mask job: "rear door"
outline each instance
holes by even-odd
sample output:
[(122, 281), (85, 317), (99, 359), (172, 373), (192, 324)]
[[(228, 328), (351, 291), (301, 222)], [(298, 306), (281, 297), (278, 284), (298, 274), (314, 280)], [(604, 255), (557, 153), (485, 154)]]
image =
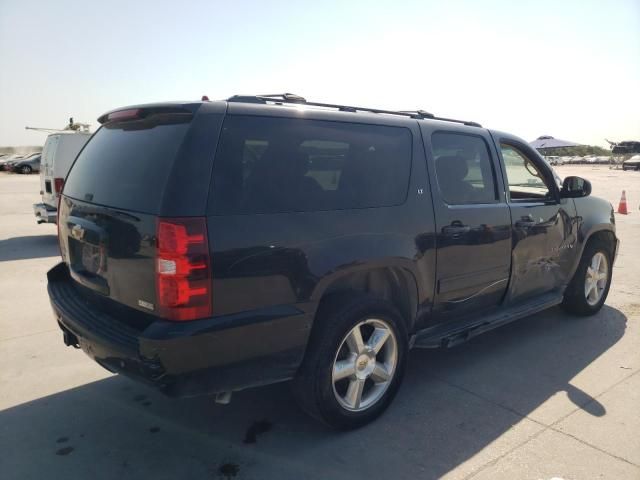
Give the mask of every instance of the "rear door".
[(495, 151), (489, 135), (483, 129), (450, 126), (447, 130), (433, 129), (422, 123), (423, 135), (427, 145), (428, 163), (436, 224), (437, 261), (435, 298), (433, 319), (437, 321), (447, 320), (465, 314), (475, 314), (500, 304), (507, 287), (510, 267), (511, 241), (510, 230), (511, 222), (509, 210), (504, 198), (502, 181), (497, 172)]

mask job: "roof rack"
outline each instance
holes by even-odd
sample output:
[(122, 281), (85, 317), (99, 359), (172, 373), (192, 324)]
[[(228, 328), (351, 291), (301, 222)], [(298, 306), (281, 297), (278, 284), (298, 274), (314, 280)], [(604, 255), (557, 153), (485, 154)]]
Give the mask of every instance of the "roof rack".
[(468, 126), (481, 127), (477, 122), (438, 117), (431, 113), (422, 110), (402, 111), (398, 111), (360, 107), (307, 101), (304, 97), (291, 93), (283, 93), (281, 94), (241, 95), (235, 95), (227, 99), (228, 102), (249, 103), (257, 103), (261, 104), (272, 103), (279, 105), (286, 104), (301, 104), (311, 106), (336, 109), (340, 111), (356, 113), (360, 111), (374, 113), (383, 114), (400, 115), (418, 119), (432, 119), (463, 124)]

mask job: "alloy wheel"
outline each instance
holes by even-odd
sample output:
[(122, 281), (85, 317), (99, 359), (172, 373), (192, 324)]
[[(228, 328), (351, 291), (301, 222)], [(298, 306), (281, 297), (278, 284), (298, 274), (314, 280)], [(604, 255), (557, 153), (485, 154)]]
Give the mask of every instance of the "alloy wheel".
[(332, 371), (332, 379), (334, 395), (339, 404), (347, 410), (357, 412), (366, 410), (380, 400), (391, 384), (395, 373), (398, 360), (398, 343), (392, 328), (384, 321), (380, 319), (368, 319), (359, 323), (349, 331), (342, 341), (335, 356)]
[(609, 269), (607, 257), (601, 252), (596, 252), (592, 259), (590, 264), (587, 268), (585, 281), (584, 292), (587, 303), (591, 306), (596, 305), (601, 299), (607, 285)]

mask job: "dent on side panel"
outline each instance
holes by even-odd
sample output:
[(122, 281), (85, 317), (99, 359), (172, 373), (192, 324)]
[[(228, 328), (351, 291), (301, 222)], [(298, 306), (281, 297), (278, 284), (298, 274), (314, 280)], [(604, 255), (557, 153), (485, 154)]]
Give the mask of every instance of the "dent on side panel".
[(213, 250), (214, 292), (214, 310), (216, 314), (224, 314), (274, 305), (297, 304), (318, 303), (323, 291), (333, 280), (348, 272), (392, 266), (415, 271), (413, 258), (416, 254), (415, 235), (408, 231), (412, 224), (401, 215), (403, 209), (389, 208), (247, 216), (211, 217), (210, 235)]
[[(514, 226), (512, 230), (513, 251), (512, 271), (509, 292), (509, 298), (514, 300), (564, 286), (569, 282), (571, 269), (575, 259), (578, 233), (578, 218), (566, 209), (574, 210), (572, 201), (565, 201), (564, 207), (555, 205), (543, 206), (534, 206), (531, 210), (537, 214), (539, 223), (532, 227), (526, 228), (517, 228), (517, 217), (514, 217)], [(524, 215), (527, 211), (527, 207), (512, 205), (514, 211)]]

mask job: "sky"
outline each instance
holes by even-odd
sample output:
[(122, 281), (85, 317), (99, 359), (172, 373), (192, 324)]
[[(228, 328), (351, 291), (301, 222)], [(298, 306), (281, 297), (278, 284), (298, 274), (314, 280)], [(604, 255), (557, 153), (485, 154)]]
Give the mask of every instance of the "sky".
[(640, 0), (468, 1), (345, 1), (335, 0), (283, 2), (229, 0), (225, 1), (129, 1), (111, 0), (104, 2), (0, 0), (0, 146), (41, 145), (47, 135), (25, 130), (24, 126), (63, 127), (70, 117), (97, 127), (97, 116), (119, 106), (168, 100), (221, 99), (232, 95), (292, 92), (316, 101), (392, 109), (423, 109), (441, 116), (474, 120), (489, 128), (507, 131), (530, 141), (543, 134), (581, 143), (607, 146), (605, 140), (640, 139)]

